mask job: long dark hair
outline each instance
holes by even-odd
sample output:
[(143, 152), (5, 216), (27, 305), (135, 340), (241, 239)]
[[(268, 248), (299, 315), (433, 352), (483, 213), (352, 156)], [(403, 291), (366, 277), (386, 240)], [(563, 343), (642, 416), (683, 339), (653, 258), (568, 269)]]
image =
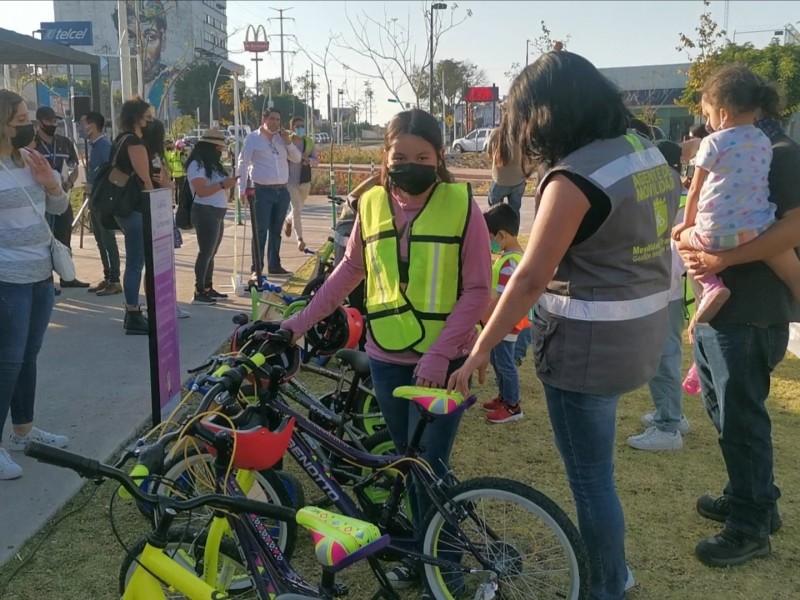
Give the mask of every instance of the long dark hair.
[(776, 117), (780, 114), (781, 98), (775, 87), (765, 81), (744, 65), (734, 64), (723, 68), (713, 74), (706, 82), (702, 90), (702, 96), (704, 100), (716, 108), (723, 108), (733, 113), (750, 112), (760, 108), (764, 116)]
[(204, 169), (206, 174), (206, 178), (210, 180), (215, 172), (226, 177), (227, 173), (222, 164), (221, 159), (221, 154), (216, 150), (217, 146), (211, 143), (199, 141), (192, 150), (186, 162), (187, 168), (193, 161), (197, 161)]
[(159, 157), (164, 164), (166, 155), (164, 154), (166, 133), (165, 127), (163, 122), (154, 118), (144, 131), (142, 137), (143, 143), (147, 151), (148, 155), (151, 159), (155, 156)]
[(448, 171), (444, 162), (443, 153), (444, 146), (441, 131), (435, 118), (427, 112), (419, 109), (413, 109), (396, 114), (388, 126), (384, 139), (384, 151), (380, 181), (382, 186), (388, 190), (390, 185), (388, 173), (388, 152), (392, 145), (401, 134), (408, 134), (418, 136), (432, 145), (438, 157), (437, 174), (441, 182), (450, 183), (454, 180), (452, 174)]
[(513, 82), (506, 101), (507, 119), (501, 126), (499, 142), (516, 145), (522, 157), (523, 170), (529, 175), (541, 161), (552, 166), (571, 153), (596, 140), (615, 138), (625, 134), (630, 117), (619, 89), (605, 77), (585, 58), (567, 51), (553, 51), (544, 54), (532, 64), (525, 68)]

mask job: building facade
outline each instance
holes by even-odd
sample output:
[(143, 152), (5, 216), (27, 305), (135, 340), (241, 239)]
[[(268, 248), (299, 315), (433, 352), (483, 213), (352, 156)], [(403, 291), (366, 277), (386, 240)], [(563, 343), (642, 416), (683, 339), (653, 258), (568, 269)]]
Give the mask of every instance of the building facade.
[(643, 114), (654, 120), (654, 124), (660, 127), (669, 139), (682, 142), (696, 118), (685, 108), (674, 104), (681, 95), (686, 86), (689, 63), (678, 64), (637, 66), (598, 69), (623, 91), (626, 103), (634, 114)]
[(184, 70), (198, 60), (227, 60), (227, 31), (226, 0), (95, 0), (59, 0), (54, 2), (55, 21), (93, 21), (93, 46), (84, 48), (86, 52), (103, 56), (105, 69), (104, 75), (109, 85), (109, 90), (120, 89), (121, 73), (119, 54), (120, 46), (118, 5), (126, 6), (128, 35), (131, 57), (131, 90), (139, 93), (154, 107), (159, 118), (170, 120), (178, 116), (172, 101), (172, 85)]

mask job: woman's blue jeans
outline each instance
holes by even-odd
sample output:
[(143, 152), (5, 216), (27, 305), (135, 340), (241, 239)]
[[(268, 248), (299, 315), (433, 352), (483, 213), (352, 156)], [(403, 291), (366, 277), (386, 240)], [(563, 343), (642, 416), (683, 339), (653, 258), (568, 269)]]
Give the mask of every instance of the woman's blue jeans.
[(51, 277), (39, 282), (26, 284), (0, 282), (0, 441), (8, 413), (10, 408), (13, 425), (23, 425), (33, 422), (37, 372), (37, 359), (51, 315), (56, 291)]
[(138, 305), (143, 270), (145, 265), (144, 232), (142, 213), (134, 210), (130, 215), (123, 217), (114, 217), (124, 234), (125, 250), (125, 266), (123, 278), (123, 290), (126, 304), (131, 307)]
[[(370, 367), (375, 395), (393, 442), (399, 454), (404, 454), (420, 419), (419, 408), (414, 402), (394, 396), (394, 390), (401, 386), (415, 385), (414, 371), (417, 365), (408, 365), (396, 364), (370, 359)], [(439, 417), (427, 425), (420, 444), (422, 448), (421, 457), (428, 462), (436, 475), (446, 479), (449, 471), (449, 460), (462, 414)], [(431, 505), (430, 500), (419, 485), (414, 485), (414, 492), (410, 496), (411, 507), (415, 527), (420, 531), (425, 517)], [(448, 375), (464, 362), (460, 360), (451, 363)]]
[(614, 456), (616, 412), (619, 396), (595, 395), (566, 391), (544, 384), (545, 395), (556, 444), (564, 462), (568, 479), (576, 505), (579, 529), (589, 555), (591, 578), (590, 599), (595, 600), (623, 600), (627, 573), (624, 545), (625, 529), (623, 512), (614, 483)]

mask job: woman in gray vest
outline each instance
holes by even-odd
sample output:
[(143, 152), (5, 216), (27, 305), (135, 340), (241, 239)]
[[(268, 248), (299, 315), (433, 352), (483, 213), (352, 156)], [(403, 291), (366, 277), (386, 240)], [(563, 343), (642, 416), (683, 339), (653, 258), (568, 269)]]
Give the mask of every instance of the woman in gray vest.
[(537, 374), (543, 384), (556, 443), (563, 460), (576, 505), (580, 530), (591, 562), (591, 599), (621, 600), (633, 581), (627, 568), (624, 549), (625, 523), (614, 481), (615, 414), (620, 395), (644, 385), (655, 373), (667, 332), (670, 277), (670, 227), (678, 208), (681, 184), (658, 150), (640, 136), (626, 132), (630, 116), (618, 89), (583, 57), (564, 51), (546, 53), (516, 77), (507, 100), (508, 120), (500, 134), (519, 147), (527, 173), (540, 161), (549, 166), (536, 191), (536, 217), (525, 254), (465, 365), (452, 376), (448, 386), (467, 392), (469, 376), (477, 369), (482, 382), (491, 350), (536, 302), (532, 344)]

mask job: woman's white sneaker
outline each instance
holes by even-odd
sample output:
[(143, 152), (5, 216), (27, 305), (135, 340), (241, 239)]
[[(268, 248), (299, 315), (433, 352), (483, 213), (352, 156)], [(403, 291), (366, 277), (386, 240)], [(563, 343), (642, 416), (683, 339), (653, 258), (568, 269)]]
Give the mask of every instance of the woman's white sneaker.
[(9, 441), (8, 446), (11, 451), (24, 451), (26, 444), (31, 441), (40, 443), (58, 448), (63, 448), (68, 445), (69, 439), (65, 436), (53, 434), (34, 427), (33, 427), (26, 436), (18, 436), (12, 432), (9, 437)]
[(18, 478), (22, 476), (22, 468), (12, 460), (9, 454), (4, 448), (0, 448), (0, 480), (10, 480)]

